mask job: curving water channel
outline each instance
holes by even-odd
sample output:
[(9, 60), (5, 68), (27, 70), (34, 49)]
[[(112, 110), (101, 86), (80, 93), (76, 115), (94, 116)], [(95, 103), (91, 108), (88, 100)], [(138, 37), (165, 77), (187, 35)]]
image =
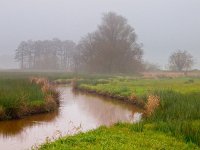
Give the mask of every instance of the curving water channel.
[(39, 144), (45, 142), (48, 138), (53, 139), (63, 135), (74, 134), (80, 131), (85, 131), (96, 128), (102, 125), (111, 125), (117, 122), (136, 122), (140, 120), (141, 116), (141, 110), (134, 106), (120, 101), (110, 99), (92, 95), (75, 92), (69, 87), (59, 87), (58, 89), (61, 93), (61, 104), (58, 111), (51, 113), (31, 116), (20, 120), (4, 121), (0, 121), (0, 150), (17, 150), (30, 149), (34, 145)]

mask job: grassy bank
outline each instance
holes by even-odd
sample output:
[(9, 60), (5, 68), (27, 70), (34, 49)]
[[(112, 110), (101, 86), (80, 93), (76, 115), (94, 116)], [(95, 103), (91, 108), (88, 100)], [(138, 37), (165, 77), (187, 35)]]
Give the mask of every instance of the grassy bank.
[(190, 143), (186, 143), (174, 137), (172, 137), (157, 131), (153, 131), (149, 125), (144, 125), (124, 124), (118, 124), (108, 128), (104, 127), (101, 127), (95, 130), (87, 132), (88, 133), (81, 133), (77, 135), (69, 137), (62, 138), (52, 143), (45, 143), (47, 144), (41, 146), (39, 150), (53, 150), (74, 149), (78, 150), (85, 149), (110, 149), (125, 150), (123, 149), (131, 150), (133, 149), (138, 150), (142, 150), (147, 149), (145, 150), (153, 149), (151, 150), (158, 149), (170, 149), (168, 150), (175, 149), (189, 150), (196, 149), (200, 149), (194, 144)]
[(23, 117), (27, 115), (35, 114), (39, 113), (48, 112), (53, 110), (57, 108), (58, 102), (58, 97), (59, 95), (56, 90), (51, 87), (46, 82), (46, 87), (40, 83), (32, 82), (27, 78), (23, 77), (19, 78), (15, 76), (5, 76), (1, 78), (0, 79), (0, 120), (9, 119), (15, 119)]
[[(125, 77), (116, 77), (108, 80), (104, 80), (103, 83), (94, 83), (94, 81), (84, 83), (82, 82), (77, 85), (78, 89), (82, 89), (88, 91), (92, 91), (98, 93), (102, 95), (107, 95), (112, 97), (113, 95), (117, 98), (122, 98), (130, 100), (139, 101), (139, 103), (143, 102), (143, 106), (146, 110), (148, 107), (147, 103), (149, 95), (153, 95), (159, 97), (159, 106), (151, 116), (146, 117), (144, 122), (154, 124), (154, 130), (163, 132), (182, 139), (186, 142), (192, 142), (200, 146), (200, 84), (200, 78), (173, 78), (151, 79), (136, 79)], [(148, 105), (153, 105), (152, 103)]]
[[(81, 134), (70, 137), (67, 137), (59, 140), (54, 143), (43, 145), (41, 149), (60, 149), (58, 148), (81, 149), (81, 147), (86, 147), (90, 149), (100, 148), (104, 147), (110, 149), (122, 148), (129, 149), (150, 149), (148, 148), (157, 149), (192, 149), (200, 146), (200, 78), (196, 77), (163, 78), (151, 79), (144, 79), (136, 77), (115, 76), (111, 77), (101, 76), (103, 77), (91, 78), (83, 78), (75, 81), (74, 85), (76, 89), (106, 96), (113, 97), (123, 100), (133, 101), (137, 103), (142, 103), (146, 114), (142, 122), (142, 125), (124, 125), (98, 129), (85, 134)], [(153, 106), (155, 101), (151, 101), (152, 99), (159, 98), (159, 105), (149, 112), (148, 108)], [(129, 131), (131, 127), (135, 131)], [(119, 138), (112, 138), (116, 135)], [(143, 132), (134, 132), (138, 130)], [(176, 140), (179, 143), (177, 147)]]

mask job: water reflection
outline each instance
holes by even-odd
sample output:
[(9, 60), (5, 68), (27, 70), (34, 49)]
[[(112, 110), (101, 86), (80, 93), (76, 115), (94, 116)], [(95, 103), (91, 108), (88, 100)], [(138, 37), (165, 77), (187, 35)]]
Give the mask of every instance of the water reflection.
[(0, 135), (4, 137), (10, 136), (14, 136), (21, 133), (24, 129), (29, 128), (32, 126), (35, 126), (41, 124), (45, 122), (51, 122), (55, 120), (55, 119), (59, 114), (59, 110), (55, 111), (50, 113), (37, 115), (36, 115), (29, 117), (23, 118), (25, 119), (16, 120), (0, 121)]
[(74, 93), (70, 87), (59, 87), (62, 97), (61, 105), (60, 106), (59, 111), (53, 113), (31, 116), (21, 120), (5, 121), (0, 122), (0, 145), (1, 149), (7, 150), (11, 149), (25, 149), (29, 148), (36, 143), (40, 143), (44, 142), (47, 136), (50, 137), (55, 136), (58, 132), (63, 135), (72, 134), (76, 132), (77, 127), (83, 131), (96, 128), (102, 125), (110, 125), (117, 122), (121, 121), (130, 122), (137, 122), (141, 116), (138, 112), (142, 112), (138, 108), (132, 105), (127, 104), (123, 102), (119, 101), (92, 95), (76, 92)]
[[(95, 121), (99, 123), (97, 124), (110, 125), (119, 121), (124, 122), (136, 122), (140, 121), (142, 116), (141, 110), (137, 107), (126, 103), (119, 100), (114, 100), (110, 98), (106, 98), (102, 96), (96, 96), (89, 94), (81, 92), (73, 91), (74, 95), (78, 98), (77, 99), (76, 103), (78, 103), (79, 109), (83, 110), (83, 111), (97, 120)], [(78, 97), (81, 95), (81, 99), (80, 101)]]

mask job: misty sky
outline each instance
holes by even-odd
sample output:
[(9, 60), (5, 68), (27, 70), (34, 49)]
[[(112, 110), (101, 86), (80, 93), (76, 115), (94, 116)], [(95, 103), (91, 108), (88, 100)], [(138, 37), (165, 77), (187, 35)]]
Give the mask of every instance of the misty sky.
[(10, 68), (16, 67), (16, 66), (13, 60), (14, 51), (22, 40), (40, 40), (51, 39), (56, 37), (62, 40), (72, 40), (77, 42), (89, 32), (94, 31), (101, 22), (102, 13), (112, 11), (122, 15), (127, 18), (129, 22), (135, 29), (138, 36), (138, 41), (144, 44), (144, 59), (159, 64), (164, 68), (167, 63), (169, 55), (175, 50), (180, 49), (189, 51), (195, 58), (196, 64), (195, 68), (200, 68), (200, 0), (0, 0), (0, 68), (5, 68), (5, 65)]

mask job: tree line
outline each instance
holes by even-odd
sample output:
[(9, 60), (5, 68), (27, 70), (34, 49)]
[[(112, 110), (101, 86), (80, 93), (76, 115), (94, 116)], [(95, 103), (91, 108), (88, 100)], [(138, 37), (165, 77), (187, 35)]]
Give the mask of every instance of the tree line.
[(103, 15), (102, 19), (102, 23), (98, 26), (97, 30), (87, 35), (80, 40), (77, 44), (72, 41), (62, 41), (58, 39), (49, 40), (41, 41), (24, 41), (20, 43), (16, 51), (16, 59), (20, 64), (21, 69), (55, 69), (71, 71), (82, 71), (100, 73), (117, 73), (134, 72), (141, 69), (143, 52), (141, 46), (137, 41), (137, 37), (134, 28), (130, 26), (125, 18), (115, 13), (110, 12)]
[(64, 70), (70, 70), (72, 67), (73, 63), (73, 55), (76, 45), (73, 41), (62, 41), (58, 39), (52, 39), (54, 40), (36, 41), (32, 41), (30, 40), (21, 42), (16, 50), (15, 57), (15, 58), (20, 64), (20, 68), (23, 69), (36, 69), (41, 70), (39, 69)]
[[(16, 50), (15, 58), (20, 64), (20, 69), (55, 70), (59, 70), (80, 72), (103, 73), (132, 73), (144, 70), (152, 69), (155, 70), (159, 69), (157, 65), (151, 64), (145, 64), (143, 61), (143, 53), (142, 44), (137, 42), (137, 36), (133, 27), (129, 25), (127, 19), (122, 16), (112, 12), (110, 12), (103, 15), (101, 24), (97, 28), (94, 32), (88, 34), (84, 37), (77, 43), (69, 40), (65, 41), (62, 41), (58, 39), (39, 41), (25, 41), (21, 42)], [(178, 51), (173, 53), (170, 57), (169, 63), (170, 69), (180, 71), (191, 68), (193, 64), (193, 59), (191, 55), (187, 52)]]

